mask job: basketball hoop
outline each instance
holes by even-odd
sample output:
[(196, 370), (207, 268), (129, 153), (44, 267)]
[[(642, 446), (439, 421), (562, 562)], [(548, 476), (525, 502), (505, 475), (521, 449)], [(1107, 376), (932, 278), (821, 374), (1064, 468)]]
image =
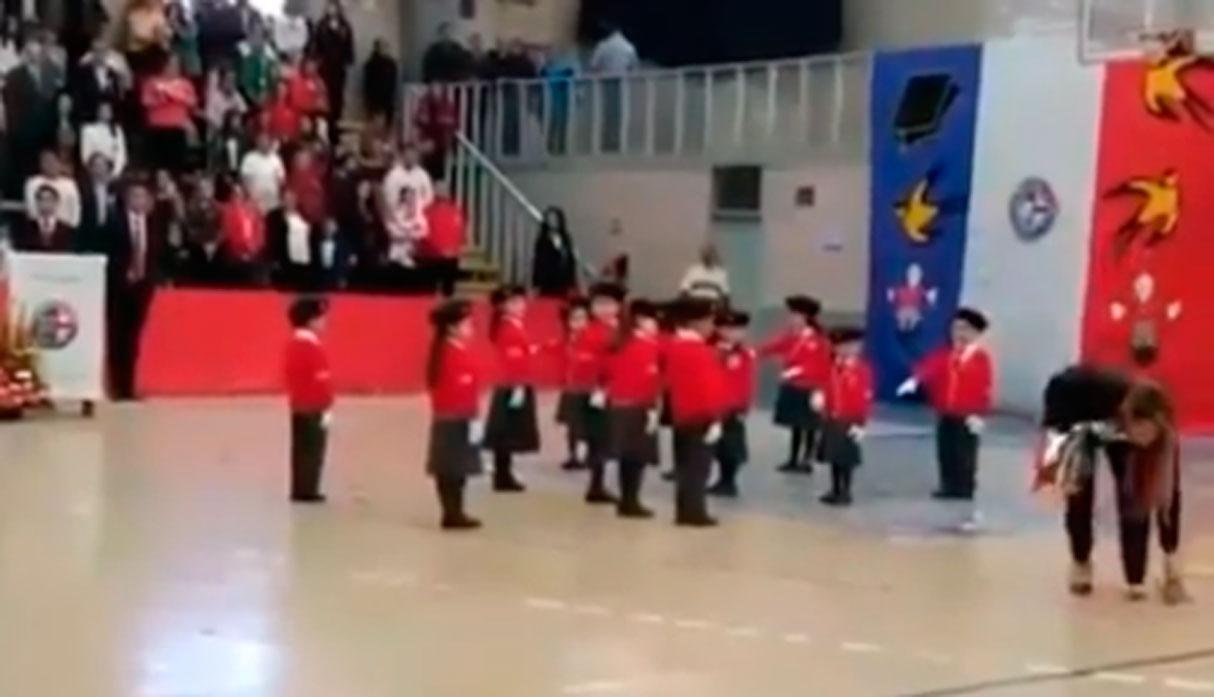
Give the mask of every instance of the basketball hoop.
[(1152, 60), (1159, 60), (1164, 58), (1196, 55), (1198, 50), (1197, 41), (1197, 32), (1192, 28), (1153, 30), (1133, 32), (1133, 37), (1144, 46), (1146, 57)]

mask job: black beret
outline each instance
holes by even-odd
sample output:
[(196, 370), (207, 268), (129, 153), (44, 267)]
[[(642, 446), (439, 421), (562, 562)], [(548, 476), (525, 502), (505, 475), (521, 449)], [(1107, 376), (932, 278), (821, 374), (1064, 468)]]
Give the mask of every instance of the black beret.
[(670, 310), (675, 322), (680, 324), (714, 318), (716, 313), (716, 306), (714, 302), (708, 299), (692, 297), (683, 297), (673, 303)]
[(956, 311), (955, 318), (967, 324), (979, 332), (985, 332), (989, 326), (989, 322), (986, 316), (978, 310), (968, 307), (962, 307)]
[(309, 296), (301, 296), (293, 301), (288, 310), (288, 317), (292, 326), (297, 328), (305, 326), (314, 320), (326, 314), (328, 310), (328, 301), (321, 297)]
[(659, 308), (657, 304), (651, 301), (644, 299), (636, 299), (631, 302), (629, 306), (629, 315), (633, 317), (644, 317), (656, 319), (659, 315)]
[(491, 304), (496, 305), (500, 305), (514, 298), (526, 295), (526, 291), (522, 286), (515, 284), (505, 284), (500, 286), (491, 293), (490, 300)]
[(590, 289), (589, 295), (591, 300), (602, 298), (611, 299), (621, 303), (626, 295), (626, 291), (620, 284), (609, 282), (600, 282), (593, 285)]
[(438, 305), (430, 312), (430, 323), (437, 328), (444, 328), (459, 323), (471, 315), (471, 304), (465, 300), (449, 300)]
[(865, 334), (863, 329), (856, 327), (842, 327), (834, 329), (830, 333), (830, 342), (836, 345), (863, 341)]
[(749, 314), (743, 311), (727, 310), (721, 310), (717, 315), (717, 322), (718, 326), (739, 328), (749, 326), (751, 319)]
[(808, 296), (800, 295), (797, 295), (786, 298), (785, 305), (788, 311), (802, 315), (808, 319), (812, 320), (817, 319), (821, 311), (821, 303), (816, 299)]

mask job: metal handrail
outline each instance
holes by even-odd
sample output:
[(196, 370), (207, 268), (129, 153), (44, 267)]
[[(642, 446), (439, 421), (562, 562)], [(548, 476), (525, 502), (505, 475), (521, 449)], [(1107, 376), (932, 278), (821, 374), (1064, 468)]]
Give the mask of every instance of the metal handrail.
[(543, 215), (541, 211), (501, 170), (496, 164), (461, 131), (457, 131), (455, 137), (459, 144), (497, 183), (505, 189), (518, 205), (524, 209), (537, 225), (543, 222)]

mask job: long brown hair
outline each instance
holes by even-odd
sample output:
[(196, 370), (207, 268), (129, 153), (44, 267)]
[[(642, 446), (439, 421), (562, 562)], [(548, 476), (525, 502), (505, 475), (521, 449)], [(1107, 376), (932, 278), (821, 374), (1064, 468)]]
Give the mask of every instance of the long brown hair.
[(1168, 393), (1160, 384), (1147, 380), (1141, 380), (1132, 384), (1122, 406), (1122, 420), (1127, 428), (1132, 422), (1151, 421), (1160, 432), (1154, 443), (1144, 447), (1135, 447), (1130, 459), (1132, 470), (1129, 482), (1135, 507), (1139, 513), (1148, 513), (1153, 510), (1164, 509), (1171, 505), (1174, 497), (1178, 475), (1179, 439), (1174, 405)]

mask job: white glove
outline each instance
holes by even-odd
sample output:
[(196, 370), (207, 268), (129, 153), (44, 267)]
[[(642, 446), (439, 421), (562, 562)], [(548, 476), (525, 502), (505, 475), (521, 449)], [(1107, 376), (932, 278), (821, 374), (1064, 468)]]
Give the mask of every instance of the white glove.
[(524, 405), (526, 401), (526, 389), (522, 387), (517, 387), (512, 390), (509, 401), (509, 407), (512, 409), (521, 409)]
[(606, 406), (606, 395), (604, 391), (600, 390), (596, 390), (589, 396), (589, 404), (592, 408), (601, 409)]
[(899, 397), (904, 397), (912, 395), (918, 390), (919, 386), (918, 380), (912, 377), (903, 382), (898, 388), (895, 395)]
[(719, 423), (714, 423), (708, 430), (705, 436), (705, 443), (709, 445), (714, 445), (722, 438), (722, 429)]
[(972, 434), (977, 435), (981, 434), (985, 428), (985, 422), (980, 416), (972, 415), (967, 417), (965, 422), (968, 429)]
[(321, 418), (321, 426), (326, 430), (330, 428), (332, 423), (332, 410), (324, 412)]
[(474, 420), (469, 423), (468, 437), (470, 446), (479, 446), (482, 442), (484, 438), (484, 424), (479, 420)]
[(857, 424), (848, 429), (848, 434), (851, 439), (857, 443), (859, 443), (865, 438), (865, 429)]
[(825, 396), (821, 390), (819, 390), (812, 393), (811, 399), (810, 401), (811, 407), (815, 412), (822, 413), (825, 408)]
[(1051, 430), (1046, 432), (1046, 438), (1045, 447), (1043, 453), (1043, 465), (1050, 466), (1057, 464), (1065, 438), (1063, 434)]
[(803, 373), (803, 369), (799, 367), (794, 367), (786, 370), (781, 374), (781, 379), (785, 381), (789, 381), (795, 378)]
[(651, 410), (647, 412), (646, 433), (651, 435), (658, 432), (660, 424), (660, 416), (658, 410)]

